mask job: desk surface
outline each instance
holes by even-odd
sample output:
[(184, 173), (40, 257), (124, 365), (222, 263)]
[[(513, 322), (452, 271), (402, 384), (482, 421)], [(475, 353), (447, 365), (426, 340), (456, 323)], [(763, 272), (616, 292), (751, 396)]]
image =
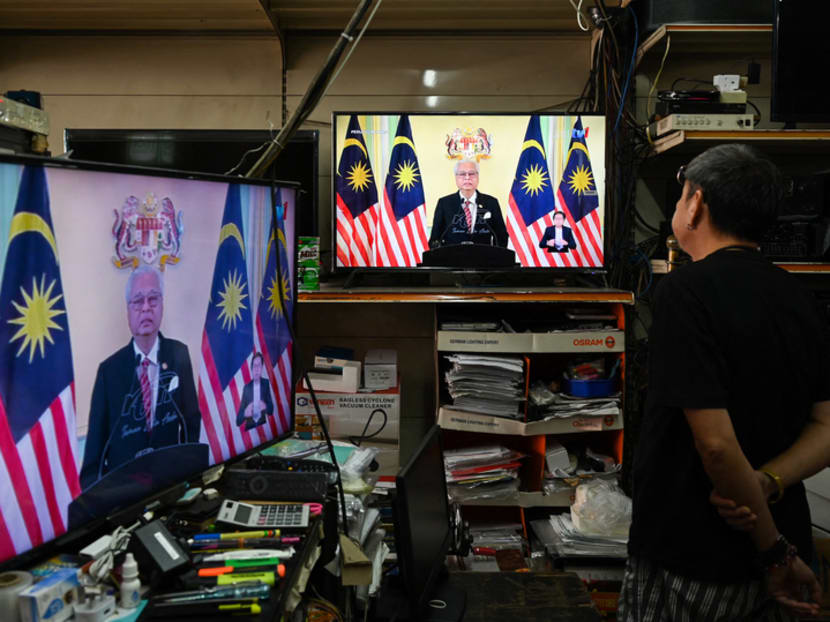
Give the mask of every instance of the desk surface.
[(451, 572), (449, 585), (465, 590), (467, 595), (464, 622), (491, 622), (495, 620), (521, 620), (525, 622), (599, 622), (602, 618), (594, 607), (582, 581), (573, 573), (500, 572), (496, 573), (466, 572)]

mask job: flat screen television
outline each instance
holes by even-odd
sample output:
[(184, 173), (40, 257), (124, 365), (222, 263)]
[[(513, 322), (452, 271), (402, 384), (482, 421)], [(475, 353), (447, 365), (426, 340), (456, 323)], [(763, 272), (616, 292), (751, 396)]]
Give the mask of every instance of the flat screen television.
[(210, 465), (231, 459), (292, 432), (292, 348), (287, 322), (292, 322), (295, 285), (295, 187), (221, 177), (184, 177), (153, 170), (85, 164), (39, 158), (0, 156), (0, 567), (63, 534), (193, 477)]
[[(108, 163), (151, 167), (203, 173), (244, 175), (264, 152), (264, 146), (272, 139), (272, 134), (264, 130), (227, 130), (96, 129), (68, 128), (64, 134), (64, 148), (72, 159)], [(297, 196), (297, 235), (317, 235), (319, 130), (302, 129), (295, 132), (280, 155), (264, 174), (263, 178), (299, 182), (301, 189)]]
[(433, 425), (407, 463), (396, 476), (396, 492), (392, 507), (395, 524), (395, 544), (404, 596), (397, 619), (414, 620), (432, 619), (430, 608), (437, 608), (441, 620), (461, 619), (465, 605), (465, 593), (442, 584), (447, 572), (445, 562), (451, 544), (452, 536), (440, 427)]
[(501, 246), (514, 251), (516, 263), (527, 269), (603, 268), (604, 259), (606, 128), (604, 115), (334, 112), (333, 117), (333, 210), (334, 266), (335, 270), (410, 268), (421, 265), (424, 251), (449, 245), (471, 244)]
[(830, 56), (830, 40), (826, 35), (825, 26), (830, 18), (830, 4), (825, 0), (774, 0), (772, 65), (771, 120), (784, 122), (791, 127), (798, 123), (830, 123), (830, 107), (826, 104), (830, 98), (830, 85), (822, 75), (815, 72), (816, 63)]

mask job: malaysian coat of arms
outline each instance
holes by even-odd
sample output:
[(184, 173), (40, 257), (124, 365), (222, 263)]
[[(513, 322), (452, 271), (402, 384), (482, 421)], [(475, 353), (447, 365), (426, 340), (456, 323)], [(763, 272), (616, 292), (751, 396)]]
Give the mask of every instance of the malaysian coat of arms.
[(455, 128), (452, 133), (447, 135), (445, 142), (448, 159), (463, 159), (479, 161), (490, 157), (490, 153), (493, 145), (493, 135), (486, 132), (483, 128), (471, 129), (467, 129)]
[(136, 196), (127, 196), (120, 212), (114, 209), (115, 219), (112, 230), (115, 241), (115, 255), (112, 259), (117, 268), (137, 268), (139, 264), (156, 265), (163, 271), (166, 264), (176, 264), (180, 260), (181, 242), (184, 231), (181, 210), (177, 213), (171, 200), (167, 197), (160, 200), (150, 192), (142, 203)]

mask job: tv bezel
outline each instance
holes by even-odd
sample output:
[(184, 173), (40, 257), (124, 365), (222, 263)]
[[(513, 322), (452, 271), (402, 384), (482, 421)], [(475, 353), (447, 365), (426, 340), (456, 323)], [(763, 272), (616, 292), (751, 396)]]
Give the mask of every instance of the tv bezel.
[[(179, 490), (183, 491), (200, 480), (203, 474), (217, 466), (240, 463), (260, 451), (292, 435), (296, 425), (294, 407), (296, 347), (292, 352), (292, 370), (290, 404), (290, 424), (286, 432), (227, 460), (208, 466), (206, 470), (194, 473), (180, 483), (154, 491), (133, 503), (113, 507), (107, 515), (71, 529), (56, 537), (6, 560), (0, 562), (0, 572), (29, 568), (40, 561), (71, 548), (77, 550), (84, 542), (135, 519), (147, 507)], [(300, 188), (299, 182), (236, 177), (197, 172), (149, 167), (47, 157), (30, 154), (18, 154), (0, 153), (0, 164), (8, 163), (115, 173), (228, 183), (241, 183), (272, 188), (281, 187)], [(291, 277), (294, 288), (294, 309), (292, 315), (292, 331), (296, 326), (297, 264), (295, 260)], [(295, 225), (292, 241), (296, 252), (298, 232)], [(271, 208), (272, 218), (276, 220), (276, 205), (272, 202)]]
[[(427, 606), (430, 593), (435, 587), (452, 541), (451, 513), (447, 492), (446, 475), (443, 460), (443, 442), (441, 429), (437, 424), (433, 424), (407, 462), (396, 475), (396, 494), (393, 501), (393, 513), (395, 524), (394, 534), (398, 565), (405, 596), (416, 612), (421, 611)], [(407, 496), (406, 477), (414, 468), (422, 454), (432, 442), (437, 443), (441, 459), (443, 476), (440, 490), (430, 491), (436, 495), (440, 494), (447, 506), (447, 528), (439, 552), (434, 560), (428, 577), (420, 593), (416, 595), (411, 592), (414, 586), (414, 570), (413, 566), (415, 555), (414, 549), (417, 544), (413, 540), (411, 506)]]
[[(336, 177), (338, 168), (337, 135), (337, 117), (349, 115), (366, 116), (399, 116), (403, 115), (416, 116), (491, 116), (495, 117), (500, 116), (591, 116), (605, 119), (606, 148), (603, 163), (603, 181), (607, 183), (607, 176), (609, 152), (607, 147), (608, 131), (608, 119), (605, 114), (589, 113), (553, 112), (483, 111), (397, 111), (336, 110), (331, 112), (331, 180), (330, 189), (331, 211), (331, 274), (343, 276), (356, 271), (372, 273), (383, 273), (420, 271), (429, 270), (438, 272), (459, 271), (458, 267), (419, 267), (337, 266), (337, 228)], [(604, 182), (603, 212), (603, 266), (552, 267), (516, 266), (512, 268), (489, 268), (485, 266), (474, 268), (464, 268), (463, 272), (475, 272), (484, 273), (497, 272), (502, 273), (514, 271), (529, 272), (542, 275), (593, 274), (606, 273), (608, 264), (607, 251), (606, 221), (608, 192), (607, 184)], [(379, 196), (383, 189), (382, 185), (378, 190)]]

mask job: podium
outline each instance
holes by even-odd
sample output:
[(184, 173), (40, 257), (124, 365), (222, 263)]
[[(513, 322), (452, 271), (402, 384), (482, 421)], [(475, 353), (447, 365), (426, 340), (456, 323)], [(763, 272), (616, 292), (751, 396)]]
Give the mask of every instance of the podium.
[(186, 443), (160, 448), (140, 456), (115, 468), (86, 489), (70, 503), (68, 510), (68, 520), (70, 530), (93, 519), (105, 517), (114, 510), (136, 502), (155, 492), (160, 492), (167, 488), (185, 481), (207, 468), (209, 462), (208, 445), (201, 443)]
[(422, 256), (422, 260), (419, 266), (432, 267), (459, 268), (509, 268), (516, 265), (515, 252), (506, 248), (481, 244), (469, 243), (444, 246), (425, 251)]

